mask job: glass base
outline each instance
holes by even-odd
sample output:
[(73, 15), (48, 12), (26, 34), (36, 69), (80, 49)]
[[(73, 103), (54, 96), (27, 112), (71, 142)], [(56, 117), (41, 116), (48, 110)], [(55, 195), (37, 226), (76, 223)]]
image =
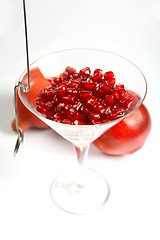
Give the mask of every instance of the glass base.
[(61, 209), (70, 213), (77, 214), (88, 214), (101, 208), (105, 204), (108, 199), (110, 192), (108, 183), (102, 175), (95, 171), (90, 169), (84, 169), (80, 171), (68, 172), (63, 174), (59, 176), (52, 182), (50, 190), (51, 197), (54, 203)]

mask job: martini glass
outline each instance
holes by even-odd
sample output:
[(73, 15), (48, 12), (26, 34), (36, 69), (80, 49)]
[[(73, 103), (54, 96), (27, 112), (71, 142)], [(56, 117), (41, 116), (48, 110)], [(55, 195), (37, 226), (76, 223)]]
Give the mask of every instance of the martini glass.
[[(48, 54), (40, 58), (30, 65), (30, 70), (38, 67), (45, 78), (57, 76), (64, 71), (66, 66), (70, 66), (76, 69), (77, 71), (87, 66), (93, 71), (98, 67), (104, 71), (113, 71), (116, 77), (117, 84), (118, 83), (124, 84), (126, 88), (136, 93), (139, 97), (133, 109), (122, 117), (111, 122), (93, 125), (71, 125), (53, 121), (46, 118), (36, 110), (35, 100), (31, 104), (28, 99), (28, 92), (23, 92), (19, 87), (18, 92), (19, 96), (24, 105), (34, 114), (63, 137), (73, 144), (75, 151), (77, 160), (75, 166), (72, 166), (70, 170), (66, 170), (55, 178), (52, 183), (50, 189), (51, 198), (56, 205), (65, 211), (76, 214), (87, 214), (99, 209), (106, 203), (110, 193), (109, 186), (105, 178), (95, 170), (85, 168), (85, 164), (87, 157), (90, 143), (100, 136), (103, 132), (110, 128), (114, 125), (133, 112), (142, 104), (146, 94), (147, 86), (145, 78), (142, 72), (133, 63), (122, 57), (113, 53), (100, 50), (86, 49), (71, 49), (69, 50), (60, 51)], [(27, 73), (25, 70), (18, 81), (21, 82), (25, 85), (23, 81)], [(29, 92), (32, 90), (32, 83), (31, 83)]]

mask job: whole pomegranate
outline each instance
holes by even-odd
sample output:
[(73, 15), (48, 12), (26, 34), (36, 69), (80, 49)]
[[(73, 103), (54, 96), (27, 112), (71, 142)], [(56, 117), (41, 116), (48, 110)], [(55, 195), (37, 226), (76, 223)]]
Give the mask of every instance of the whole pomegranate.
[(151, 127), (151, 118), (149, 113), (146, 107), (142, 104), (137, 110), (127, 117), (112, 127), (103, 134), (97, 139), (92, 143), (103, 152), (110, 155), (121, 155), (130, 154), (136, 151), (142, 147), (149, 134)]

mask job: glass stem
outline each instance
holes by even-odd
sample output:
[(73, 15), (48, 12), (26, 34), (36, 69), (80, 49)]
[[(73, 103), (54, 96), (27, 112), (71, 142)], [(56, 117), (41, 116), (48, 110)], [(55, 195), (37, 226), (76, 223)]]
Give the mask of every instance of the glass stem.
[(90, 143), (86, 145), (78, 145), (80, 146), (74, 145), (74, 147), (75, 151), (78, 162), (78, 164), (80, 167), (81, 168), (83, 167), (84, 169), (84, 165), (88, 156), (89, 146), (90, 148)]

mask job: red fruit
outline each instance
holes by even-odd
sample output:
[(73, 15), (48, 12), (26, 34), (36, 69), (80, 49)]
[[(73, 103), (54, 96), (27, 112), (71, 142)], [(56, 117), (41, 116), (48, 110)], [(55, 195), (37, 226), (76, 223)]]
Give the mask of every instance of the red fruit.
[(97, 139), (93, 142), (95, 146), (101, 150), (103, 152), (107, 154), (114, 155), (121, 155), (130, 154), (136, 151), (142, 147), (148, 136), (151, 128), (151, 120), (150, 115), (146, 107), (142, 104), (137, 110), (127, 117), (125, 118), (121, 121), (108, 130)]
[(88, 67), (84, 67), (86, 68), (81, 69), (79, 73), (81, 77), (82, 76), (83, 76), (87, 77), (90, 76), (91, 72), (90, 68)]
[[(44, 77), (41, 72), (39, 68), (35, 68), (30, 70), (30, 79), (31, 87), (28, 93), (22, 93), (25, 98), (27, 99), (28, 103), (32, 105), (32, 106), (36, 106), (36, 99), (38, 94), (41, 89), (46, 87), (50, 86), (49, 82)], [(32, 127), (43, 128), (48, 128), (48, 126), (32, 113), (24, 106), (19, 97), (18, 92), (17, 95), (17, 104), (18, 120), (20, 128), (24, 131)], [(22, 81), (25, 86), (27, 86), (27, 80), (28, 82), (27, 73), (23, 78), (23, 80)], [(16, 129), (16, 123), (15, 118), (12, 123), (12, 127), (14, 131), (18, 131)]]
[(98, 81), (102, 79), (103, 75), (103, 71), (100, 69), (95, 69), (93, 75), (93, 79), (96, 81)]

